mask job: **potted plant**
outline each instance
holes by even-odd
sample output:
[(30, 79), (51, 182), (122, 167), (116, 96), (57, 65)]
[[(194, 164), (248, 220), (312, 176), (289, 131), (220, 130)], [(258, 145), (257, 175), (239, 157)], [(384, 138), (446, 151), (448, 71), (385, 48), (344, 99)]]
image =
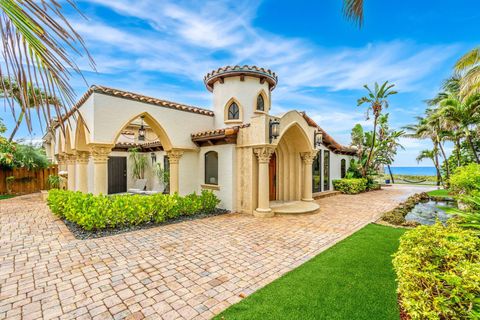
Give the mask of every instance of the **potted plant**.
[(7, 192), (8, 194), (12, 194), (12, 188), (13, 184), (15, 181), (15, 176), (9, 176), (4, 180), (6, 180), (6, 184)]

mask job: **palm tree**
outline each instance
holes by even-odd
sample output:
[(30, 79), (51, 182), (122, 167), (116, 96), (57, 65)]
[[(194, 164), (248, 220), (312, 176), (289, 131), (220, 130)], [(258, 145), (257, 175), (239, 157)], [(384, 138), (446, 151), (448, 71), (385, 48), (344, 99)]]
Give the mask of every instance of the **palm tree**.
[(480, 164), (480, 160), (472, 138), (471, 128), (480, 121), (480, 94), (475, 94), (467, 97), (463, 103), (457, 95), (451, 95), (441, 101), (440, 106), (439, 113), (444, 116), (445, 119), (454, 123), (462, 134), (464, 135), (473, 152), (476, 162)]
[(460, 89), (460, 93), (463, 98), (467, 98), (471, 95), (478, 94), (480, 93), (480, 47), (477, 47), (468, 52), (457, 61), (454, 67), (454, 71), (461, 75), (462, 79)]
[[(28, 105), (28, 110), (41, 107), (43, 104), (48, 105), (61, 105), (61, 101), (58, 101), (56, 97), (49, 96), (39, 88), (35, 87), (29, 82), (27, 92), (28, 96), (27, 107)], [(4, 92), (0, 92), (0, 98), (13, 98), (19, 106), (22, 102), (22, 95), (19, 86), (15, 83), (10, 82), (9, 78), (4, 78), (3, 81)], [(9, 138), (9, 142), (11, 142), (20, 126), (23, 121), (26, 112), (22, 109), (18, 118), (17, 119), (16, 124)]]
[[(430, 139), (433, 145), (434, 161), (437, 173), (437, 185), (439, 185), (442, 179), (440, 169), (439, 155), (439, 151), (442, 150), (442, 154), (445, 159), (445, 153), (442, 146), (441, 141), (440, 134), (438, 131), (438, 127), (429, 117), (433, 111), (431, 109), (427, 109), (427, 117), (417, 117), (417, 123), (405, 126), (403, 129), (407, 130), (407, 134), (405, 134), (406, 137), (418, 139)], [(449, 175), (449, 167), (446, 167), (447, 171), (447, 178)]]
[(372, 109), (374, 117), (374, 125), (373, 129), (372, 142), (365, 166), (362, 173), (365, 177), (369, 167), (375, 145), (376, 139), (378, 119), (381, 114), (383, 108), (388, 108), (388, 102), (387, 98), (392, 95), (397, 94), (397, 91), (391, 90), (395, 86), (394, 84), (388, 85), (388, 81), (386, 81), (380, 86), (376, 83), (375, 83), (373, 92), (368, 86), (369, 85), (364, 85), (364, 88), (368, 91), (368, 95), (360, 98), (357, 101), (357, 106), (361, 106), (362, 104), (367, 103), (368, 104), (367, 111), (367, 119), (370, 109)]
[(5, 78), (11, 83), (18, 84), (18, 94), (10, 95), (4, 81), (0, 90), (8, 101), (11, 112), (15, 115), (15, 104), (19, 106), (29, 130), (32, 131), (30, 108), (31, 88), (39, 88), (41, 92), (45, 93), (45, 101), (39, 100), (37, 111), (38, 117), (44, 119), (49, 124), (51, 120), (50, 106), (53, 106), (57, 117), (61, 116), (63, 105), (74, 102), (74, 92), (69, 82), (72, 71), (81, 75), (81, 72), (75, 61), (82, 55), (86, 55), (94, 69), (94, 63), (85, 46), (81, 37), (72, 27), (62, 12), (62, 5), (67, 5), (77, 10), (73, 0), (60, 1), (52, 0), (27, 1), (9, 0), (0, 0), (0, 23), (2, 43), (2, 57), (4, 62), (0, 67), (0, 77)]
[(421, 151), (420, 152), (416, 159), (418, 163), (424, 160), (425, 159), (429, 159), (433, 162), (436, 169), (437, 175), (437, 185), (440, 185), (441, 181), (440, 169), (438, 161), (438, 150), (435, 150), (435, 148), (431, 150), (425, 149)]

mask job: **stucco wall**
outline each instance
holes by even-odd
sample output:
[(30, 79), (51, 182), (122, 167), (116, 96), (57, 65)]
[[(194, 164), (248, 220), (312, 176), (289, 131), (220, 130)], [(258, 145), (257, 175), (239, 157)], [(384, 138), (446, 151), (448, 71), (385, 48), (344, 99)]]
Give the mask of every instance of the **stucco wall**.
[[(263, 90), (263, 91), (267, 98), (265, 102), (265, 111), (268, 112), (271, 100), (268, 82), (261, 84), (259, 78), (245, 76), (244, 81), (240, 81), (240, 77), (230, 77), (224, 79), (224, 83), (216, 82), (213, 91), (213, 106), (215, 114), (215, 127), (220, 128), (228, 126), (238, 125), (238, 123), (249, 123), (252, 116), (253, 116), (262, 112), (256, 112), (256, 103), (258, 94)], [(224, 118), (226, 104), (233, 98), (237, 101), (241, 110), (241, 121), (233, 123), (225, 123), (226, 118)]]
[(198, 155), (199, 163), (197, 175), (199, 186), (205, 186), (205, 179), (204, 175), (205, 169), (205, 153), (212, 151), (216, 151), (218, 154), (218, 190), (212, 190), (221, 200), (220, 207), (230, 210), (234, 210), (236, 198), (235, 197), (236, 187), (235, 189), (236, 179), (234, 169), (236, 165), (236, 147), (232, 144), (227, 144), (225, 145), (221, 145), (205, 147), (202, 147)]

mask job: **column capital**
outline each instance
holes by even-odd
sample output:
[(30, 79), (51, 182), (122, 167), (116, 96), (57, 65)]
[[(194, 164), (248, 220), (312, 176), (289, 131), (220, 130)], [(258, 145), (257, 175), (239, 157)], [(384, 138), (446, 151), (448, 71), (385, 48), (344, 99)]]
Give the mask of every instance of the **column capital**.
[(56, 154), (55, 157), (58, 163), (61, 164), (65, 163), (66, 158), (66, 154), (64, 153), (58, 153), (60, 154)]
[(253, 150), (258, 159), (259, 162), (262, 163), (268, 163), (272, 154), (274, 153), (275, 149), (275, 148), (268, 146), (263, 146), (265, 147), (254, 148)]
[(112, 144), (104, 144), (97, 143), (93, 144), (89, 144), (90, 151), (93, 158), (94, 163), (106, 163), (108, 160), (108, 156), (110, 153), (114, 145)]
[(67, 153), (65, 156), (65, 160), (67, 164), (75, 164), (76, 158), (77, 160), (77, 155), (76, 151), (71, 152), (73, 153)]
[(176, 149), (174, 149), (167, 151), (167, 153), (168, 159), (170, 164), (178, 164), (180, 159), (182, 156), (184, 152), (184, 151)]
[(77, 151), (77, 156), (76, 160), (78, 164), (88, 164), (90, 155), (90, 153), (86, 151)]
[(301, 153), (301, 157), (305, 164), (309, 165), (313, 164), (313, 162), (318, 152), (318, 150), (313, 150), (315, 151), (307, 152), (303, 152)]

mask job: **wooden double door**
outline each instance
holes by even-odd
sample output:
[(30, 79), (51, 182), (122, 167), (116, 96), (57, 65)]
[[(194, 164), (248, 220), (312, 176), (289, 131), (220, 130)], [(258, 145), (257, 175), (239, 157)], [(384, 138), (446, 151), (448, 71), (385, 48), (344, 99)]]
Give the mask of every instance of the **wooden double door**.
[(277, 170), (277, 166), (276, 155), (277, 154), (273, 153), (270, 159), (269, 166), (269, 201), (276, 200), (276, 186)]

